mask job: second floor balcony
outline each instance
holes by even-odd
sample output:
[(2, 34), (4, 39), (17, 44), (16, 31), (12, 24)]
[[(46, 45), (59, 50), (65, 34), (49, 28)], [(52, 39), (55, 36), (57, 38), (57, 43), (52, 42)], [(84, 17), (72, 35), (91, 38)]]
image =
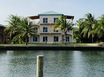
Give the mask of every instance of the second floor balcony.
[[(55, 29), (51, 30), (49, 30), (43, 31), (45, 30), (38, 29), (37, 32), (37, 34), (60, 34), (64, 35), (64, 32), (60, 30), (53, 30)], [(73, 31), (71, 30), (66, 33), (72, 35), (73, 35)]]

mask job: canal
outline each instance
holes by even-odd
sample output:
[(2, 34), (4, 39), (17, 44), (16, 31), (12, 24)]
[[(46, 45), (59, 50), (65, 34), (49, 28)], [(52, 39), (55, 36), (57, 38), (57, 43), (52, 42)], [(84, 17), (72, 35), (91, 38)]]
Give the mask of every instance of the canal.
[(0, 51), (0, 77), (36, 77), (36, 59), (37, 55), (44, 55), (44, 77), (104, 77), (104, 52), (102, 51), (15, 51), (17, 50), (13, 51), (8, 50), (10, 51)]

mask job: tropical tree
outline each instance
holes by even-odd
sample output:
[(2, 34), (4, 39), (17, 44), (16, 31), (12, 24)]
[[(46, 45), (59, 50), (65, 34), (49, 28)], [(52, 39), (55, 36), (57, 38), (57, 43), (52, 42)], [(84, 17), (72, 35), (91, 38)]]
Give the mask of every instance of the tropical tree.
[[(6, 27), (5, 32), (8, 32), (9, 37), (12, 37), (10, 38), (11, 42), (23, 43), (24, 42), (26, 43), (26, 46), (28, 44), (28, 39), (29, 39), (30, 35), (35, 35), (36, 34), (36, 29), (33, 28), (38, 28), (37, 25), (35, 25), (33, 26), (31, 22), (28, 21), (28, 18), (21, 17), (13, 15), (10, 16), (9, 20), (8, 20), (9, 26)], [(24, 41), (25, 40), (25, 41)]]
[(75, 29), (74, 32), (74, 39), (76, 39), (76, 42), (81, 42), (80, 38), (80, 34), (78, 29)]
[(28, 44), (28, 40), (31, 34), (32, 35), (36, 35), (36, 31), (37, 32), (35, 28), (38, 28), (38, 26), (36, 25), (33, 26), (31, 22), (28, 21), (28, 18), (22, 18), (19, 26), (18, 27), (17, 32), (19, 33), (13, 38), (19, 37), (17, 38), (22, 38), (24, 40), (25, 39), (26, 46)]
[(104, 15), (101, 16), (101, 18), (100, 16), (98, 20), (94, 18), (94, 17), (91, 13), (87, 13), (86, 16), (86, 18), (80, 18), (77, 22), (78, 29), (75, 31), (74, 32), (74, 37), (76, 38), (77, 42), (95, 42), (104, 41)]
[(8, 20), (7, 23), (8, 21), (8, 26), (6, 26), (5, 31), (7, 33), (5, 33), (8, 37), (11, 42), (12, 42), (12, 40), (15, 35), (17, 31), (15, 30), (17, 29), (20, 22), (20, 17), (16, 15), (10, 15)]
[(104, 37), (104, 15), (102, 15), (98, 21), (98, 28), (96, 29), (98, 37), (100, 38)]
[(65, 16), (61, 16), (60, 19), (57, 19), (55, 24), (54, 27), (56, 29), (61, 29), (64, 33), (64, 39), (62, 39), (62, 43), (66, 38), (65, 39), (66, 36), (68, 31), (73, 29), (73, 25), (74, 25), (72, 22), (68, 21), (67, 20)]
[(97, 25), (96, 27), (97, 21), (91, 13), (87, 13), (89, 14), (86, 14), (86, 17), (84, 21), (84, 26), (85, 24), (84, 28), (81, 33), (82, 33), (85, 38), (87, 34), (87, 37), (92, 39), (92, 44), (93, 42), (94, 36), (98, 33), (96, 31)]
[(76, 24), (78, 27), (78, 28), (74, 30), (74, 38), (75, 38), (77, 42), (84, 42), (83, 32), (82, 34), (82, 32), (85, 26), (84, 23), (85, 25), (85, 19), (84, 18), (80, 18), (77, 22)]

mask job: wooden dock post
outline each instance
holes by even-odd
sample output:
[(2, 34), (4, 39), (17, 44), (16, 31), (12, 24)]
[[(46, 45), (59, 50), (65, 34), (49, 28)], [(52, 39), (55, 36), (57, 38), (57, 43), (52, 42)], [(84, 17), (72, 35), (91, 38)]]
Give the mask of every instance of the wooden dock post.
[(36, 77), (43, 77), (43, 55), (39, 55), (37, 56), (37, 60), (36, 71)]

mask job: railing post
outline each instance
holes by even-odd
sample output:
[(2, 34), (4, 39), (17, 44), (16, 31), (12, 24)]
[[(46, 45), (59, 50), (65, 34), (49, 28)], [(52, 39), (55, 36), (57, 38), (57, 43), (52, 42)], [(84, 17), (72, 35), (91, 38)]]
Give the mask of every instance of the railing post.
[(43, 55), (39, 55), (37, 56), (37, 60), (36, 73), (36, 77), (43, 77)]

